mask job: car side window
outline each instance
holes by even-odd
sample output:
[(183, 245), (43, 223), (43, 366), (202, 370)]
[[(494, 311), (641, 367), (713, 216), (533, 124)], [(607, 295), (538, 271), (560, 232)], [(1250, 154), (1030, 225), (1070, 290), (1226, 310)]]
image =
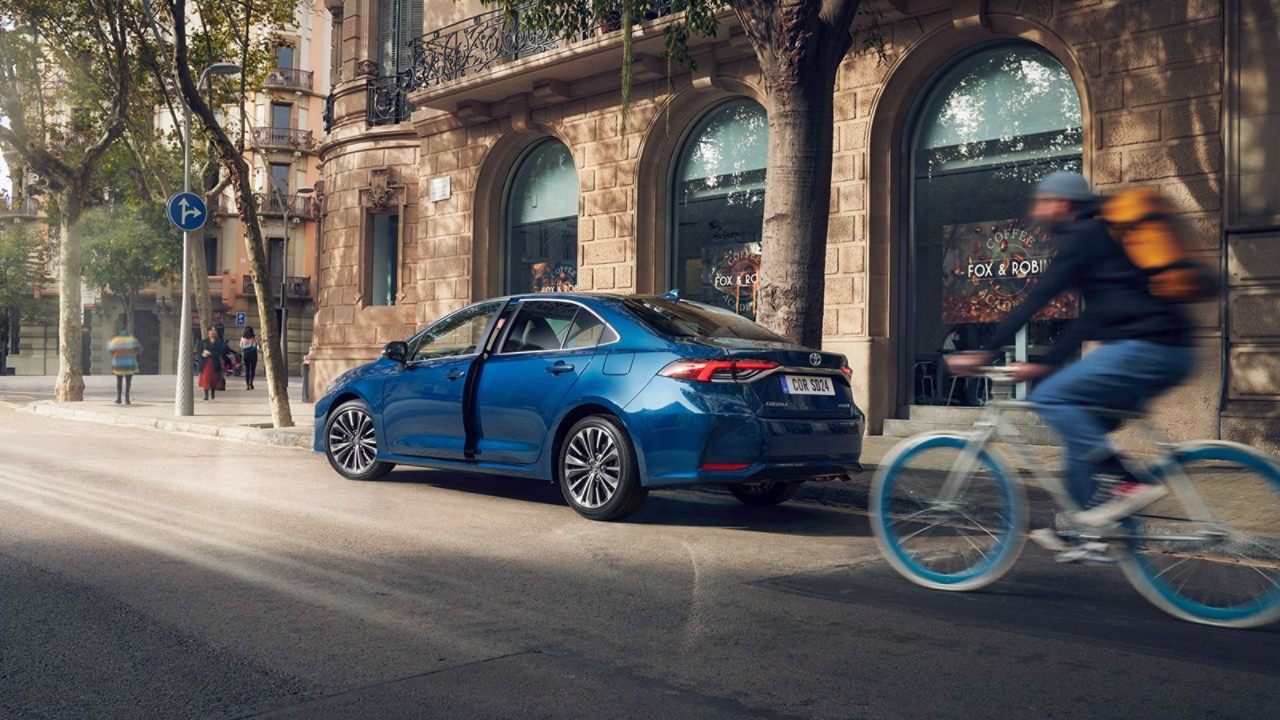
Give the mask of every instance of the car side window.
[(565, 348), (570, 349), (587, 348), (616, 341), (618, 337), (614, 331), (594, 314), (584, 309), (580, 309), (570, 326), (565, 342)]
[(413, 362), (442, 357), (474, 354), (494, 313), (499, 309), (501, 302), (492, 302), (479, 304), (463, 310), (442, 320), (422, 334), (410, 361)]
[(570, 331), (570, 326), (578, 310), (578, 306), (571, 303), (538, 300), (525, 302), (515, 317), (501, 350), (503, 354), (509, 353), (559, 350)]

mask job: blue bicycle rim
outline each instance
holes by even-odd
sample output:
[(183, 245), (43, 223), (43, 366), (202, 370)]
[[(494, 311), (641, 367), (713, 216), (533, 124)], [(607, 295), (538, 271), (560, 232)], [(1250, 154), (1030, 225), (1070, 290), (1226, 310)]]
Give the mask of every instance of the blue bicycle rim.
[[(1135, 551), (1134, 556), (1141, 571), (1153, 588), (1171, 604), (1188, 614), (1208, 621), (1227, 622), (1235, 621), (1264, 612), (1280, 604), (1280, 587), (1275, 587), (1251, 601), (1228, 607), (1205, 605), (1182, 596), (1160, 577), (1160, 570), (1149, 564), (1144, 554)], [(1268, 481), (1272, 488), (1280, 494), (1280, 478), (1271, 466), (1260, 461), (1253, 456), (1230, 447), (1210, 446), (1178, 454), (1178, 461), (1184, 463), (1200, 460), (1218, 460), (1235, 463), (1251, 469)], [(1134, 524), (1128, 530), (1137, 534), (1142, 533), (1136, 518), (1128, 522)]]
[(897, 458), (887, 472), (877, 516), (890, 549), (899, 560), (920, 578), (939, 584), (959, 584), (981, 576), (1002, 561), (1008, 552), (1016, 550), (1017, 529), (1022, 527), (1021, 513), (1025, 510), (1015, 499), (1016, 495), (1002, 465), (997, 462), (986, 451), (979, 453), (979, 463), (992, 473), (992, 479), (999, 491), (1003, 516), (1007, 520), (995, 544), (982, 562), (955, 573), (939, 573), (919, 564), (900, 543), (897, 533), (889, 526), (890, 504), (899, 471), (913, 457), (926, 450), (942, 447), (964, 448), (965, 440), (959, 437), (939, 436), (927, 440), (912, 448)]

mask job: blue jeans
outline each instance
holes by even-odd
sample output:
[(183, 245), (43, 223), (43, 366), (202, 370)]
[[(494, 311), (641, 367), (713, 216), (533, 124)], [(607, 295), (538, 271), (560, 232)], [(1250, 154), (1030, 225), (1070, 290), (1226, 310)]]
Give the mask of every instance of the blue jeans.
[(1087, 509), (1092, 498), (1095, 484), (1093, 478), (1099, 463), (1114, 453), (1106, 435), (1117, 424), (1086, 410), (1089, 406), (1130, 411), (1139, 411), (1148, 400), (1187, 377), (1195, 365), (1196, 348), (1164, 345), (1141, 340), (1120, 340), (1106, 343), (1050, 376), (1036, 387), (1029, 397), (1042, 419), (1056, 431), (1064, 443), (1067, 469), (1067, 490), (1080, 506)]

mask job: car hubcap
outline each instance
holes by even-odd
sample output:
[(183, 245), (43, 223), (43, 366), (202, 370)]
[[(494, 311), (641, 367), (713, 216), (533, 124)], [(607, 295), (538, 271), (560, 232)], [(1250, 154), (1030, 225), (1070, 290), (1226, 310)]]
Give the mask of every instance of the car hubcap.
[(328, 447), (333, 457), (343, 469), (352, 474), (364, 473), (374, 462), (376, 455), (376, 440), (373, 426), (370, 416), (362, 410), (348, 409), (337, 416), (331, 426), (328, 437)]
[(579, 505), (589, 508), (598, 508), (610, 500), (618, 488), (621, 477), (621, 463), (617, 446), (611, 434), (599, 428), (589, 427), (573, 437), (569, 443), (564, 462), (564, 475), (570, 494)]

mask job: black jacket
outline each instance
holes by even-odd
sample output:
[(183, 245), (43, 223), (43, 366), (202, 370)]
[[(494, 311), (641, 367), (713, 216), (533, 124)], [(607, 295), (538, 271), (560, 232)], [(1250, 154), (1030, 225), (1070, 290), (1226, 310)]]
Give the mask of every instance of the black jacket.
[(1094, 207), (1054, 228), (1054, 240), (1057, 250), (1049, 269), (1032, 287), (1027, 296), (992, 332), (982, 347), (986, 350), (995, 350), (1010, 343), (1019, 328), (1026, 324), (1036, 312), (1063, 291), (1074, 288), (1080, 291), (1083, 301), (1083, 311), (1043, 361), (1052, 364), (1061, 364), (1074, 354), (1084, 340), (1140, 339), (1166, 345), (1191, 346), (1188, 320), (1180, 307), (1155, 297), (1148, 292), (1146, 276), (1127, 258), (1122, 247), (1110, 234)]

